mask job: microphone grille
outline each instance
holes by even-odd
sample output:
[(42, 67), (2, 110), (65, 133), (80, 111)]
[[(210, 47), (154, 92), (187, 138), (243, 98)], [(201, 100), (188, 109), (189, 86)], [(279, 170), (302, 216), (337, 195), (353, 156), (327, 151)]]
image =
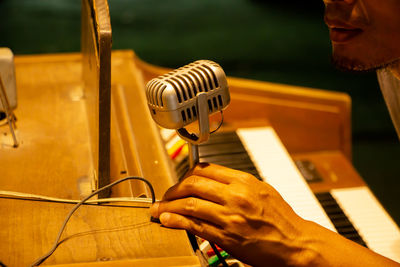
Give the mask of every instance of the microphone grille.
[(149, 103), (161, 107), (165, 105), (163, 102), (163, 94), (167, 87), (171, 87), (176, 94), (178, 103), (182, 103), (194, 98), (198, 92), (208, 92), (216, 89), (221, 86), (215, 70), (223, 71), (222, 69), (217, 63), (207, 60), (199, 60), (151, 80), (146, 87), (147, 96)]
[(196, 100), (197, 94), (203, 92), (207, 93), (208, 110), (210, 114), (223, 109), (229, 104), (230, 100), (227, 82), (225, 74), (222, 68), (215, 62), (208, 60), (199, 60), (153, 79), (146, 84), (146, 95), (149, 107), (153, 117), (159, 124), (167, 128), (176, 128), (178, 124), (181, 126), (189, 123), (197, 119)]

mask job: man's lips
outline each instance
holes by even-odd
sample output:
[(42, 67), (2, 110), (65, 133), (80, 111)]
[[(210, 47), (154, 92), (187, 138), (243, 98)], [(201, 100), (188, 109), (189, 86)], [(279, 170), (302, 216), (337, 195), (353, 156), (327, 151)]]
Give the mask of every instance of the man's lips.
[(344, 43), (349, 41), (357, 36), (363, 32), (361, 29), (353, 28), (354, 29), (342, 28), (330, 28), (330, 38), (332, 42), (337, 43)]
[(329, 28), (330, 32), (330, 38), (333, 42), (337, 43), (341, 43), (348, 42), (349, 41), (363, 32), (363, 30), (362, 29), (338, 20), (330, 20), (325, 17), (325, 21)]

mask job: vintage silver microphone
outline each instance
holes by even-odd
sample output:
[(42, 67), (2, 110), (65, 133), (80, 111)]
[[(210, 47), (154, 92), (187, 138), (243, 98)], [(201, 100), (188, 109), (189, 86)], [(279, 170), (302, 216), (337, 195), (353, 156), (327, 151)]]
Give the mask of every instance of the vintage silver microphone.
[[(197, 145), (208, 140), (210, 134), (209, 121), (209, 115), (216, 112), (221, 111), (226, 108), (230, 101), (230, 96), (227, 82), (225, 74), (223, 70), (217, 63), (207, 60), (198, 60), (173, 71), (153, 79), (148, 82), (146, 86), (146, 95), (149, 109), (154, 120), (162, 127), (171, 129), (175, 129), (180, 137), (189, 143), (189, 157), (190, 169), (199, 162), (198, 149)], [(196, 121), (198, 122), (199, 134), (189, 133), (184, 127), (189, 124)]]
[[(217, 63), (206, 60), (199, 60), (151, 80), (146, 84), (146, 93), (148, 105), (153, 118), (160, 126), (171, 129), (175, 129), (180, 137), (189, 143), (189, 166), (191, 170), (199, 161), (198, 144), (207, 141), (210, 135), (209, 120), (209, 115), (216, 112), (221, 111), (226, 108), (230, 101), (230, 96), (227, 82), (225, 74), (223, 70)], [(197, 120), (199, 132), (198, 135), (188, 132), (184, 127), (189, 124)], [(216, 254), (224, 266), (228, 266), (217, 249), (214, 244), (210, 243)], [(198, 256), (202, 253), (197, 248)], [(191, 237), (195, 240), (194, 236)]]

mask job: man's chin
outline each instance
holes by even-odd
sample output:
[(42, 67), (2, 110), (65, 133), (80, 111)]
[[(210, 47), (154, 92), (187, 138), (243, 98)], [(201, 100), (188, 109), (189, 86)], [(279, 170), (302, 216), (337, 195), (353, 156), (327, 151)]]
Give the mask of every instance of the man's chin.
[(400, 59), (395, 59), (387, 61), (382, 61), (379, 63), (368, 63), (352, 58), (340, 57), (333, 55), (332, 58), (332, 62), (334, 66), (338, 69), (342, 71), (351, 72), (372, 72), (382, 68), (385, 68), (392, 65), (399, 63)]
[(342, 71), (349, 72), (370, 72), (375, 71), (375, 70), (380, 68), (379, 66), (369, 65), (364, 64), (366, 63), (360, 62), (358, 60), (341, 57), (338, 57), (332, 56), (332, 62), (334, 66), (338, 69)]

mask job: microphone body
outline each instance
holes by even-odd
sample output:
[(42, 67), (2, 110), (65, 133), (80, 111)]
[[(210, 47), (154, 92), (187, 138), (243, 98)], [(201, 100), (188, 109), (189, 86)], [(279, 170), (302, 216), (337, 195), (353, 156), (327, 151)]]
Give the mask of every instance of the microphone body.
[(224, 109), (230, 103), (230, 98), (228, 86), (225, 74), (223, 70), (217, 63), (207, 60), (198, 60), (166, 74), (153, 79), (149, 81), (146, 87), (146, 94), (149, 109), (154, 120), (162, 127), (172, 129), (179, 129), (199, 119), (199, 108), (197, 104), (199, 94), (205, 94), (207, 114), (211, 114)]

